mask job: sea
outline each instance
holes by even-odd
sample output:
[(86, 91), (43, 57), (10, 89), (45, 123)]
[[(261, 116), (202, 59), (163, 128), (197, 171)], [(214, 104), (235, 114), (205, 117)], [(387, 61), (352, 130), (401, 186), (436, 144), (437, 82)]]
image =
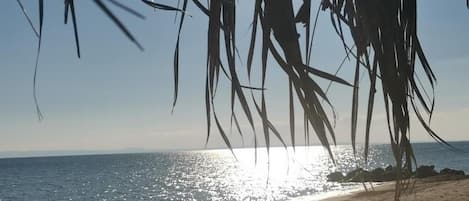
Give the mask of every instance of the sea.
[[(362, 184), (328, 182), (326, 176), (333, 171), (347, 172), (357, 167), (376, 168), (394, 164), (389, 145), (371, 145), (369, 163), (363, 165), (362, 147), (354, 154), (350, 145), (333, 146), (334, 162), (322, 146), (297, 147), (293, 148), (273, 147), (268, 151), (264, 148), (242, 148), (231, 151), (227, 149), (192, 151), (94, 155), (17, 158), (0, 158), (0, 201), (56, 201), (76, 200), (85, 201), (98, 200), (102, 201), (173, 200), (193, 201), (198, 200), (249, 200), (311, 200), (335, 192), (342, 192), (359, 188)], [(436, 143), (420, 143), (414, 144), (418, 165), (434, 165), (437, 170), (448, 167), (469, 172), (469, 142), (452, 142), (460, 151), (455, 152)]]

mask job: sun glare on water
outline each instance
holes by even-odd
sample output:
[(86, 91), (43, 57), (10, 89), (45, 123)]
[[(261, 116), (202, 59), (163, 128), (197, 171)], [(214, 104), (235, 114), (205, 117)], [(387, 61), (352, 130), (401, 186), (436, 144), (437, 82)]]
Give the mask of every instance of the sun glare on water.
[[(327, 182), (326, 175), (337, 169), (324, 148), (319, 146), (313, 146), (309, 147), (298, 147), (294, 150), (290, 147), (286, 149), (282, 147), (271, 148), (267, 154), (267, 148), (259, 148), (256, 150), (252, 148), (233, 149), (235, 156), (228, 150), (216, 150), (204, 151), (211, 153), (214, 158), (222, 159), (224, 166), (230, 166), (230, 168), (223, 168), (223, 173), (225, 182), (233, 184), (231, 190), (235, 192), (239, 198), (246, 198), (253, 197), (261, 199), (274, 200), (290, 200), (286, 197), (299, 197), (337, 189), (343, 189), (344, 184), (331, 182)], [(343, 153), (342, 157), (346, 156)]]

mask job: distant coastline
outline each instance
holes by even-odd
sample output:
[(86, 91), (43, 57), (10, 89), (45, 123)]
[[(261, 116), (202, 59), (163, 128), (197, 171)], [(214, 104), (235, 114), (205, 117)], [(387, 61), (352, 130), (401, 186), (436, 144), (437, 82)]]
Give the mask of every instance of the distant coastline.
[[(99, 155), (122, 154), (128, 154), (151, 153), (169, 152), (192, 151), (199, 151), (222, 150), (226, 150), (226, 147), (213, 147), (205, 149), (203, 148), (185, 149), (157, 149), (135, 148), (112, 149), (110, 150), (43, 150), (37, 151), (33, 150), (29, 151), (0, 151), (0, 159), (25, 158), (48, 157), (75, 156)], [(462, 140), (460, 141), (448, 141), (448, 143), (456, 145), (460, 143), (468, 143), (468, 140)], [(423, 141), (421, 142), (415, 142), (411, 144), (433, 144), (437, 142), (429, 141)], [(236, 147), (233, 149), (250, 149), (254, 147)], [(371, 145), (387, 145), (389, 144), (383, 143), (371, 143)], [(271, 148), (283, 148), (283, 146), (275, 145), (277, 146), (271, 146)], [(340, 143), (336, 146), (349, 145), (351, 144)], [(313, 144), (309, 146), (322, 146), (319, 144)], [(308, 147), (305, 145), (299, 145), (295, 147)], [(265, 149), (265, 147), (260, 146), (259, 149)], [(361, 144), (357, 144), (357, 148), (361, 146)]]

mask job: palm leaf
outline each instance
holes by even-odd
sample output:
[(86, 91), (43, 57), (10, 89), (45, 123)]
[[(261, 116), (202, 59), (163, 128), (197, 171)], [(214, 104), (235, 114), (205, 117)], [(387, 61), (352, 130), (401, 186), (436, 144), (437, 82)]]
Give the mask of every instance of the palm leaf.
[(372, 71), (369, 78), (370, 80), (370, 85), (368, 101), (368, 106), (366, 120), (365, 142), (365, 149), (364, 153), (365, 163), (366, 165), (368, 161), (369, 149), (369, 142), (370, 136), (371, 122), (373, 113), (374, 103), (374, 99), (376, 90), (375, 85), (376, 87), (376, 82), (377, 76), (376, 78), (377, 72), (377, 59), (375, 58), (373, 63), (372, 70)]
[(174, 94), (173, 107), (172, 109), (173, 111), (176, 104), (178, 95), (179, 71), (179, 48), (181, 32), (185, 16), (185, 13), (187, 5), (188, 0), (184, 0), (182, 10), (185, 12), (182, 12), (182, 13), (179, 25), (177, 38), (176, 45), (174, 53)]
[[(403, 173), (410, 171), (416, 162), (410, 139), (410, 117), (412, 111), (428, 134), (438, 142), (454, 150), (456, 149), (433, 131), (429, 125), (434, 109), (435, 100), (434, 89), (436, 82), (436, 77), (429, 64), (419, 40), (417, 32), (417, 11), (416, 0), (378, 1), (344, 0), (323, 0), (319, 5), (311, 31), (311, 0), (304, 0), (297, 14), (293, 12), (293, 1), (258, 0), (254, 1), (254, 9), (251, 34), (247, 58), (247, 68), (248, 86), (241, 83), (242, 77), (236, 64), (236, 53), (240, 61), (236, 40), (236, 4), (235, 0), (207, 1), (207, 7), (198, 0), (192, 0), (195, 6), (208, 17), (205, 98), (207, 125), (207, 133), (206, 146), (210, 137), (212, 117), (226, 146), (232, 151), (232, 146), (215, 111), (214, 101), (221, 73), (230, 81), (231, 124), (235, 123), (240, 136), (244, 139), (235, 111), (240, 107), (252, 130), (256, 150), (258, 145), (257, 137), (254, 126), (254, 116), (250, 110), (253, 103), (262, 123), (267, 149), (271, 146), (270, 142), (272, 133), (286, 147), (285, 141), (268, 117), (265, 85), (266, 84), (269, 54), (288, 77), (289, 93), (289, 109), (290, 135), (293, 147), (295, 144), (295, 96), (303, 111), (306, 143), (310, 142), (310, 126), (334, 161), (330, 145), (336, 143), (335, 133), (329, 117), (331, 113), (335, 126), (336, 112), (327, 94), (333, 82), (353, 87), (351, 134), (353, 148), (355, 153), (358, 120), (360, 67), (367, 71), (370, 82), (366, 120), (365, 137), (365, 161), (367, 163), (371, 124), (374, 108), (376, 85), (381, 85), (390, 141), (393, 153), (398, 169), (398, 179)], [(345, 57), (334, 75), (310, 66), (311, 52), (320, 10), (330, 12), (331, 23), (345, 50)], [(184, 0), (182, 8), (162, 4), (147, 0), (141, 0), (144, 4), (153, 8), (181, 13), (174, 55), (174, 93), (173, 110), (177, 102), (179, 82), (179, 52), (181, 36), (188, 0)], [(33, 82), (33, 95), (39, 119), (43, 118), (39, 106), (37, 96), (37, 74), (42, 38), (44, 0), (39, 0), (39, 31), (36, 30), (20, 0), (16, 1), (39, 40)], [(258, 27), (262, 28), (262, 45), (260, 53), (261, 87), (251, 87), (251, 81)], [(101, 0), (93, 1), (139, 49), (143, 50), (141, 45), (124, 25)], [(74, 0), (64, 0), (64, 22), (67, 23), (69, 12), (72, 16), (77, 54), (80, 58), (80, 49)], [(337, 75), (346, 59), (355, 58), (355, 76), (353, 85)], [(115, 6), (143, 19), (143, 15), (116, 0), (108, 0)], [(416, 60), (420, 61), (422, 67), (423, 75), (430, 84), (430, 90), (423, 85), (416, 70)], [(410, 182), (397, 179), (395, 199), (409, 186)], [(300, 45), (296, 23), (304, 23), (304, 46)], [(316, 81), (317, 76), (331, 82), (324, 91)], [(252, 100), (248, 102), (244, 91), (249, 89)], [(260, 104), (253, 94), (260, 91)], [(346, 30), (350, 31), (351, 41), (346, 40)], [(223, 47), (226, 55), (220, 55)], [(257, 162), (257, 149), (255, 156)]]
[(356, 152), (356, 146), (355, 148), (356, 142), (357, 123), (358, 109), (358, 102), (359, 82), (359, 76), (360, 72), (359, 63), (357, 59), (355, 70), (354, 87), (353, 92), (352, 105), (351, 132), (351, 139), (353, 151), (354, 155)]
[(111, 3), (119, 8), (120, 8), (125, 11), (143, 20), (146, 18), (146, 17), (139, 12), (123, 4), (116, 0), (109, 0), (110, 3), (111, 1)]
[(44, 13), (44, 2), (43, 0), (39, 0), (39, 36), (37, 52), (35, 65), (33, 79), (33, 93), (34, 101), (36, 109), (36, 112), (38, 116), (39, 121), (43, 120), (43, 115), (40, 109), (37, 96), (37, 74), (38, 70), (39, 58), (41, 48), (42, 36)]
[(163, 10), (172, 11), (178, 11), (183, 13), (187, 12), (183, 9), (181, 9), (174, 7), (162, 4), (157, 3), (147, 0), (143, 0), (141, 1), (148, 5), (154, 8)]
[(295, 114), (293, 94), (293, 84), (290, 78), (289, 80), (289, 122), (290, 126), (291, 144), (292, 144), (294, 151), (295, 149)]
[(76, 16), (75, 11), (74, 0), (65, 0), (64, 2), (65, 6), (64, 23), (67, 24), (68, 18), (68, 12), (70, 9), (73, 23), (75, 40), (76, 45), (76, 49), (78, 58), (82, 57), (81, 56), (80, 49), (78, 32), (77, 25)]
[(27, 11), (24, 7), (20, 0), (17, 0), (17, 2), (19, 6), (20, 7), (23, 14), (26, 18), (31, 28), (34, 32), (37, 37), (39, 38), (39, 34), (35, 27), (34, 26), (32, 22), (32, 21), (27, 13)]
[(142, 51), (144, 50), (140, 43), (139, 43), (126, 27), (117, 17), (113, 14), (101, 0), (94, 0), (95, 4), (111, 19), (126, 36), (130, 41), (131, 41)]

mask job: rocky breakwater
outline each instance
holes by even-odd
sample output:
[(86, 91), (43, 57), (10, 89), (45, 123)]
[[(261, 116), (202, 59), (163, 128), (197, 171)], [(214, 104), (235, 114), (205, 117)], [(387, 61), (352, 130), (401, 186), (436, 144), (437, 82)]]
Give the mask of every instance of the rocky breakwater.
[[(366, 170), (359, 168), (353, 170), (345, 174), (341, 172), (333, 172), (328, 175), (327, 176), (328, 181), (335, 182), (381, 182), (392, 181), (396, 180), (397, 176), (397, 168), (390, 165), (385, 168), (378, 168), (371, 170)], [(435, 176), (447, 176), (453, 179), (458, 179), (467, 177), (464, 171), (460, 170), (456, 170), (448, 168), (445, 168), (438, 172), (435, 170), (433, 165), (429, 166), (419, 166), (414, 172), (402, 172), (401, 179), (414, 178), (425, 178)]]

